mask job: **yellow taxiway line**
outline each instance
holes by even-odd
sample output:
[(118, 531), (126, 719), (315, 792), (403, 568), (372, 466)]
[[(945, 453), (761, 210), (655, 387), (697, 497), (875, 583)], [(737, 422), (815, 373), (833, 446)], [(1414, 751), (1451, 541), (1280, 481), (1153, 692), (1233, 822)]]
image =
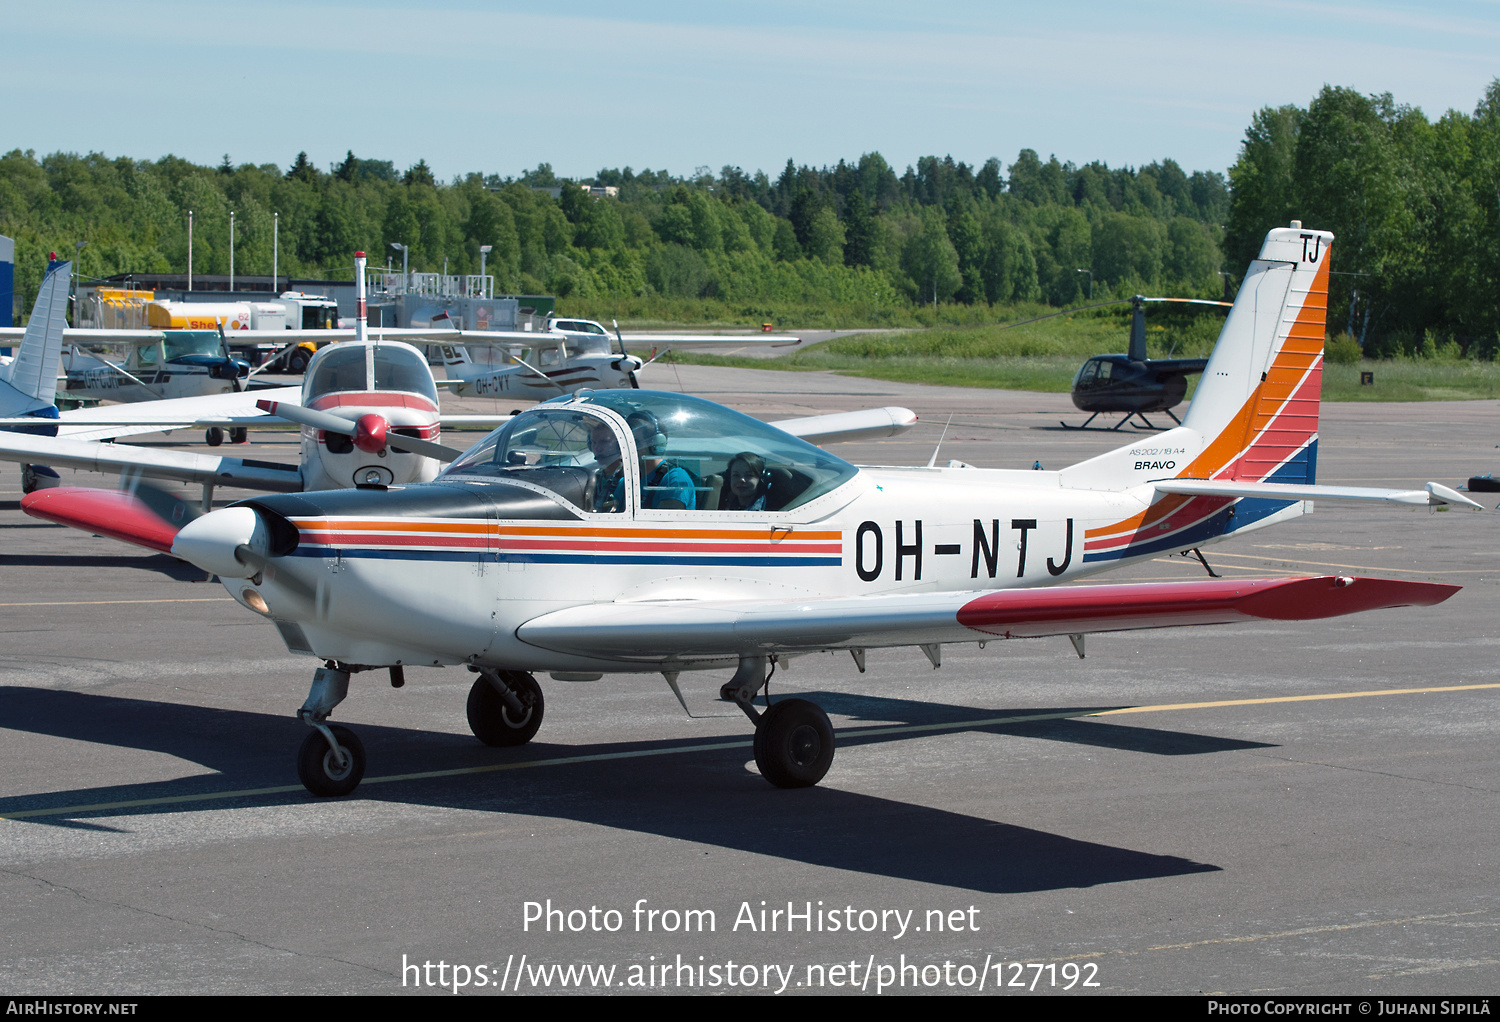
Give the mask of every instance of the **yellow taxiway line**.
[[(1025, 714), (951, 722), (884, 727), (844, 732), (849, 739), (942, 731), (960, 731), (996, 725), (1138, 713), (1163, 712), (1284, 703), (1500, 689), (1500, 682), (1468, 685), (1407, 688), (1153, 705), (1096, 710), (1079, 710), (1037, 714)], [(664, 749), (648, 749), (561, 757), (364, 778), (360, 787), (373, 785), (545, 767), (560, 766), (751, 747), (751, 739), (701, 743)], [(0, 819), (18, 820), (47, 816), (57, 816), (303, 792), (303, 785), (297, 784), (19, 811), (0, 815)]]

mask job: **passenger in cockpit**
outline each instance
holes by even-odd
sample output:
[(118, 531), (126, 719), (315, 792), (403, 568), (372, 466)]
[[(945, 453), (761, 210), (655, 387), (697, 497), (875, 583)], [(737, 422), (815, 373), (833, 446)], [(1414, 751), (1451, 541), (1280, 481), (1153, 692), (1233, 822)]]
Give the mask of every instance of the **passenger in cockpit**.
[(765, 509), (768, 486), (768, 477), (763, 459), (753, 453), (743, 452), (731, 459), (725, 473), (725, 486), (719, 505), (719, 510), (757, 511)]

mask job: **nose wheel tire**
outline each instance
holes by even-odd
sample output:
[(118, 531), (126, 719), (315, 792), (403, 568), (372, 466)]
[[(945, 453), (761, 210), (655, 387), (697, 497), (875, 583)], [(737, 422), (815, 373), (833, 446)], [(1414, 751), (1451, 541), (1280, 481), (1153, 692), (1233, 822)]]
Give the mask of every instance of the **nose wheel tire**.
[(467, 718), (474, 735), (486, 745), (498, 747), (523, 745), (532, 739), (541, 725), (544, 711), (544, 701), (541, 687), (530, 673), (516, 671), (500, 671), (499, 676), (514, 692), (526, 709), (519, 716), (507, 706), (490, 682), (482, 676), (476, 679), (467, 700)]
[(763, 714), (754, 736), (754, 753), (757, 766), (766, 780), (777, 787), (792, 788), (813, 786), (823, 779), (832, 764), (835, 748), (834, 733), (826, 713), (814, 703), (801, 699), (782, 699)]
[(299, 751), (297, 761), (299, 779), (312, 794), (323, 797), (335, 797), (349, 794), (359, 785), (365, 771), (366, 759), (362, 743), (350, 729), (339, 725), (330, 725), (330, 729), (346, 755), (345, 761), (341, 763), (321, 731), (314, 729), (308, 733)]

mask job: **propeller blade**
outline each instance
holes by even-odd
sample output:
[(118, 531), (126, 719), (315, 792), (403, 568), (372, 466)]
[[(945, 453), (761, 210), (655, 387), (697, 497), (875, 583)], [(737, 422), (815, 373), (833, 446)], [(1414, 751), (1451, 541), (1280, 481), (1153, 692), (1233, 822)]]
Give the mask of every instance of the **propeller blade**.
[(353, 420), (330, 413), (309, 409), (300, 405), (268, 400), (257, 400), (256, 408), (275, 416), (310, 427), (354, 437), (357, 430), (357, 423)]
[(413, 453), (445, 463), (452, 462), (465, 452), (430, 441), (410, 437), (392, 431), (387, 434), (387, 443), (391, 450), (401, 453)]

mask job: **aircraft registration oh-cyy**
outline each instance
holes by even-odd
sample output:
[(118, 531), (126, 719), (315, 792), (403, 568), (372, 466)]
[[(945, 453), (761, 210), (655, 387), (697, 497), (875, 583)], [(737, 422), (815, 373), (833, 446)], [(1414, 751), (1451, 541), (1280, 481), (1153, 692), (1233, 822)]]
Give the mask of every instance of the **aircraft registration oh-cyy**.
[(299, 716), (312, 727), (298, 755), (299, 774), (310, 791), (327, 796), (351, 792), (364, 774), (364, 749), (351, 730), (327, 722), (357, 672), (382, 668), (399, 687), (406, 667), (464, 665), (478, 674), (466, 704), (471, 729), (486, 744), (515, 747), (532, 739), (542, 721), (545, 702), (534, 672), (577, 681), (615, 673), (660, 672), (672, 689), (684, 669), (735, 668), (723, 690), (755, 723), (755, 758), (764, 777), (780, 787), (815, 785), (833, 762), (834, 734), (825, 712), (805, 699), (780, 699), (762, 712), (753, 703), (776, 661), (810, 652), (848, 650), (861, 670), (869, 648), (916, 645), (938, 666), (943, 644), (1067, 634), (1081, 655), (1085, 633), (1191, 624), (1316, 619), (1372, 609), (1441, 603), (1456, 586), (1342, 577), (1073, 586), (1065, 583), (1168, 551), (1192, 549), (1302, 515), (1314, 497), (1479, 506), (1435, 483), (1416, 491), (1319, 486), (1314, 480), (1330, 234), (1293, 227), (1271, 231), (1250, 270), (1183, 426), (1057, 472), (855, 466), (766, 424), (700, 398), (645, 390), (598, 391), (545, 402), (514, 418), (428, 483), (400, 488), (268, 496), (216, 510), (178, 529), (121, 507), (72, 506), (70, 524), (152, 535), (176, 555), (216, 575), (240, 604), (273, 622), (289, 650), (323, 659)]

